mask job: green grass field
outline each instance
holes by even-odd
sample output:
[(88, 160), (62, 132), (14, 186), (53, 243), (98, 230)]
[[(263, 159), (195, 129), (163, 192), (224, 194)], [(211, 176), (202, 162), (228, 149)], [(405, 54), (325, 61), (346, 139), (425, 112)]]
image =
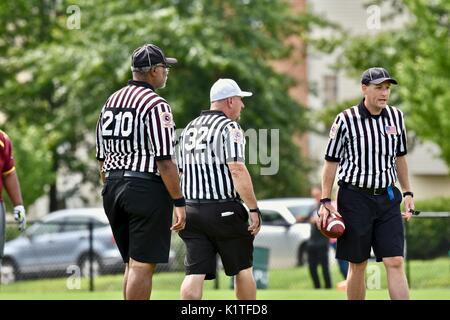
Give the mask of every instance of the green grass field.
[[(67, 279), (63, 278), (39, 280), (28, 280), (0, 286), (0, 299), (61, 299), (65, 300), (82, 299), (91, 300), (122, 299), (121, 289), (122, 281), (122, 275), (110, 275), (95, 278), (95, 292), (88, 292), (88, 279), (82, 279), (80, 289), (71, 290), (67, 289)], [(307, 267), (297, 268), (273, 270), (269, 271), (269, 289), (258, 290), (257, 299), (276, 300), (309, 300), (346, 299), (345, 293), (335, 289), (327, 290), (313, 290)], [(436, 299), (450, 300), (450, 260), (446, 258), (440, 258), (429, 261), (412, 261), (410, 266), (411, 274), (411, 299)], [(169, 300), (179, 299), (179, 287), (185, 275), (181, 272), (174, 273), (157, 273), (154, 277), (152, 299)], [(231, 279), (221, 272), (219, 279), (219, 290), (214, 290), (214, 281), (205, 281), (204, 299), (220, 300), (234, 299), (234, 293), (230, 288)], [(373, 277), (375, 273), (380, 272), (378, 289), (367, 290), (367, 299), (389, 299), (383, 264), (369, 263), (367, 278)], [(336, 265), (332, 265), (332, 279), (335, 284), (342, 280)], [(378, 282), (371, 281), (372, 285)]]
[[(121, 292), (75, 292), (20, 292), (0, 293), (0, 300), (122, 300)], [(257, 299), (264, 300), (346, 300), (346, 293), (335, 290), (316, 290), (310, 289), (308, 290), (258, 290)], [(411, 299), (418, 300), (450, 300), (450, 290), (446, 289), (419, 289), (411, 291)], [(233, 290), (206, 290), (202, 299), (209, 300), (234, 300), (235, 296)], [(154, 290), (151, 298), (155, 300), (179, 300), (179, 290)], [(390, 299), (386, 290), (368, 290), (366, 298), (369, 300), (385, 300)]]

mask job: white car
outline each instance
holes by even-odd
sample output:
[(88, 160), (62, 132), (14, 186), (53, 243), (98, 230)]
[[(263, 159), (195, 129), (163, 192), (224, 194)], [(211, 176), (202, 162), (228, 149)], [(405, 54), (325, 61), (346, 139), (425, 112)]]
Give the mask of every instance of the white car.
[(260, 208), (262, 216), (262, 223), (261, 230), (255, 238), (254, 243), (254, 247), (263, 247), (269, 249), (269, 268), (283, 268), (294, 267), (306, 263), (307, 257), (306, 243), (310, 237), (311, 231), (311, 226), (309, 222), (301, 223), (297, 223), (296, 216), (307, 216), (315, 207), (317, 202), (312, 198), (281, 198), (277, 199), (258, 200), (258, 207)]

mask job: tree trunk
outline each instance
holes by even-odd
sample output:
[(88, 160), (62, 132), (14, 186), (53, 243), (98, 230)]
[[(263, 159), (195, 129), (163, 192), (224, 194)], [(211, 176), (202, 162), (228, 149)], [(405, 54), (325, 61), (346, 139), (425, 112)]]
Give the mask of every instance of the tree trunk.
[(49, 198), (49, 212), (52, 212), (60, 209), (64, 209), (65, 207), (65, 201), (58, 198), (58, 194), (57, 183), (58, 177), (59, 157), (57, 151), (55, 147), (52, 153), (53, 165), (52, 169), (55, 174), (55, 179), (54, 183), (50, 185)]
[(58, 199), (57, 194), (58, 194), (57, 190), (56, 181), (54, 181), (56, 182), (50, 185), (49, 198), (49, 212), (52, 212), (58, 210)]

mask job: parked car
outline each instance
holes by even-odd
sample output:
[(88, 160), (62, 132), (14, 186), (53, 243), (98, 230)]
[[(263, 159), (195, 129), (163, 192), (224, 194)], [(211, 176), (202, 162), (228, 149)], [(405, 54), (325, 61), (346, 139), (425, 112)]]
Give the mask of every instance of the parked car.
[[(71, 266), (78, 266), (82, 276), (88, 276), (90, 268), (89, 249), (89, 233), (88, 226), (89, 222), (93, 222), (93, 258), (92, 266), (94, 275), (119, 272), (123, 271), (124, 265), (105, 214), (103, 208), (84, 208), (82, 209), (68, 209), (57, 211), (48, 215), (43, 219), (30, 227), (19, 237), (6, 243), (4, 250), (4, 257), (2, 261), (1, 272), (2, 283), (8, 283), (24, 277), (36, 277), (67, 276)], [(169, 262), (174, 260), (175, 251), (171, 250)]]
[(306, 245), (311, 233), (311, 225), (308, 223), (297, 223), (296, 216), (306, 216), (316, 205), (314, 198), (281, 198), (277, 199), (258, 200), (258, 205), (261, 211), (262, 217), (262, 225), (259, 233), (255, 238), (254, 247), (264, 247), (269, 249), (269, 268), (280, 268), (293, 267), (305, 264), (307, 260), (307, 254)]

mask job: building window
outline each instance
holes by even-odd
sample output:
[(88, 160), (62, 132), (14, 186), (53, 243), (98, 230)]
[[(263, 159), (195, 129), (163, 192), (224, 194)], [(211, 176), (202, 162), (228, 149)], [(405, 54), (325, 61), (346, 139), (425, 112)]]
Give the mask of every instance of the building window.
[(324, 100), (325, 104), (336, 103), (337, 101), (337, 76), (335, 75), (325, 75), (324, 78)]

